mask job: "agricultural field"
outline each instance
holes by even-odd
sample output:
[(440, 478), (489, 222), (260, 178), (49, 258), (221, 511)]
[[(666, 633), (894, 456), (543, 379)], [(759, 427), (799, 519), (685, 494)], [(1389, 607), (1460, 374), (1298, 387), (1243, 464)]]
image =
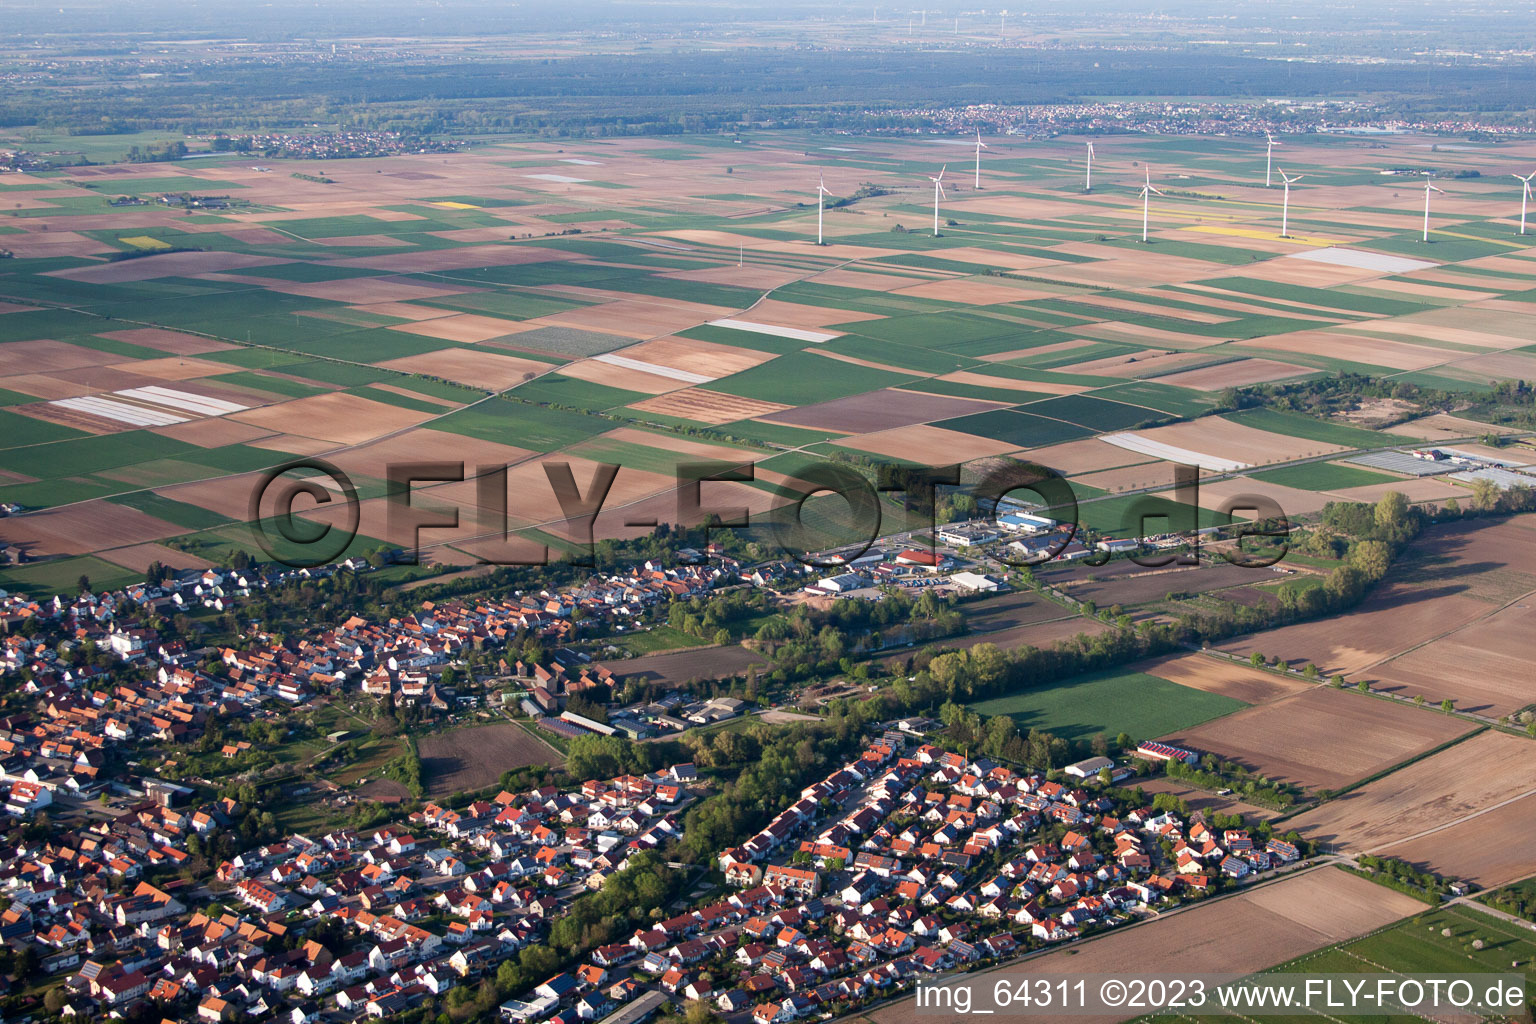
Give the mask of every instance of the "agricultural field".
[(1021, 733), (1036, 728), (1070, 740), (1084, 740), (1101, 733), (1112, 738), (1123, 731), (1141, 741), (1241, 710), (1246, 704), (1230, 696), (1180, 685), (1147, 671), (1112, 670), (1084, 675), (1059, 683), (984, 700), (969, 706), (984, 716), (1007, 714), (1014, 718)]
[[(1265, 408), (1218, 414), (1225, 388), (1344, 370), (1481, 387), (1498, 375), (1530, 378), (1536, 275), (1516, 240), (1498, 174), (1506, 161), (1536, 159), (1536, 143), (1439, 157), (1483, 176), (1453, 180), (1428, 245), (1407, 242), (1415, 202), (1377, 180), (1376, 168), (1414, 155), (1395, 138), (1367, 151), (1326, 136), (1291, 138), (1286, 158), (1307, 170), (1305, 234), (1278, 238), (1279, 197), (1261, 186), (1263, 147), (1235, 141), (1217, 162), (1176, 137), (1101, 138), (1092, 194), (1080, 190), (1081, 140), (995, 140), (983, 163), (981, 192), (957, 179), (942, 233), (923, 232), (927, 170), (947, 154), (928, 138), (851, 138), (839, 149), (790, 131), (723, 148), (700, 139), (495, 142), (464, 153), (352, 159), (329, 175), (293, 176), (289, 160), (255, 168), (240, 157), (14, 175), (0, 222), (11, 258), (0, 264), (0, 485), (26, 512), (0, 523), (0, 541), (35, 565), (5, 568), (5, 582), (36, 590), (82, 556), (131, 572), (163, 548), (174, 565), (193, 568), (242, 548), (261, 555), (248, 504), (260, 472), (300, 457), (341, 463), (365, 497), (362, 530), (371, 544), (409, 541), (380, 514), (389, 453), (455, 460), (465, 445), (506, 464), (523, 505), (508, 522), (516, 546), (563, 534), (560, 509), (543, 497), (543, 460), (618, 461), (624, 512), (598, 518), (604, 536), (634, 536), (630, 519), (675, 518), (671, 473), (687, 443), (738, 461), (761, 461), (823, 440), (858, 458), (943, 463), (1038, 456), (1081, 483), (1087, 525), (1118, 530), (1129, 493), (1171, 481), (1171, 461), (1250, 476), (1213, 484), (1199, 523), (1231, 492), (1261, 488), (1293, 512), (1398, 486), (1427, 502), (1467, 493), (1453, 482), (1405, 481), (1330, 458), (1360, 448), (1476, 440), (1484, 425), (1449, 415), (1392, 433)], [(459, 525), (424, 530), (424, 555), (448, 567), (473, 563), (497, 543), (473, 514), (473, 483), (422, 483), (421, 496), (459, 513)], [(219, 216), (183, 216), (152, 200), (162, 193), (213, 190), (231, 199)], [(805, 195), (820, 173), (835, 197), (869, 184), (879, 191), (825, 212), (825, 246), (813, 244), (817, 212)], [(1138, 170), (1145, 162), (1172, 192), (1151, 206), (1149, 244), (1139, 241)], [(763, 513), (779, 498), (744, 484), (719, 491)], [(337, 512), (300, 499), (298, 515), (327, 523)]]
[(1531, 625), (1528, 595), (1536, 592), (1536, 516), (1519, 516), (1491, 523), (1466, 522), (1433, 527), (1417, 538), (1404, 559), (1394, 565), (1381, 585), (1357, 608), (1334, 618), (1296, 624), (1242, 637), (1222, 645), (1222, 649), (1245, 657), (1257, 651), (1297, 666), (1313, 663), (1326, 675), (1344, 674), (1347, 680), (1402, 697), (1423, 697), (1432, 704), (1451, 698), (1459, 710), (1497, 717), (1516, 711), (1536, 700), (1523, 665)]
[(1529, 858), (1524, 846), (1531, 808), (1536, 802), (1536, 763), (1529, 755), (1529, 740), (1489, 730), (1371, 782), (1293, 818), (1290, 823), (1305, 835), (1345, 851), (1397, 856), (1450, 877), (1470, 878), (1489, 888), (1529, 873)]
[(1309, 790), (1336, 789), (1389, 768), (1470, 731), (1474, 727), (1457, 718), (1434, 711), (1377, 700), (1319, 685), (1305, 692), (1246, 709), (1160, 738), (1165, 742), (1233, 761), (1256, 775)]
[(445, 731), (420, 735), (417, 740), (424, 785), (429, 795), (439, 797), (458, 792), (474, 791), (494, 784), (506, 771), (532, 764), (561, 765), (565, 759), (561, 753), (515, 723), (503, 722), (498, 724), (464, 726)]

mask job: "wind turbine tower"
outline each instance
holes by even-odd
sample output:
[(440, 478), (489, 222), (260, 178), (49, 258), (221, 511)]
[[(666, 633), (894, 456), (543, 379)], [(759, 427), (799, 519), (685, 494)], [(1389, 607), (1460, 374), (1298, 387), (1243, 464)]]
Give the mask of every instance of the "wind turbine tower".
[(939, 237), (939, 214), (941, 197), (947, 197), (942, 186), (942, 179), (948, 164), (941, 167), (940, 175), (936, 177), (929, 176), (934, 185), (934, 204), (933, 237)]
[(1266, 188), (1271, 187), (1272, 179), (1272, 167), (1273, 163), (1272, 159), (1273, 149), (1278, 144), (1270, 133), (1266, 132), (1267, 143), (1266, 158)]
[(1513, 174), (1522, 184), (1521, 203), (1520, 230), (1519, 234), (1523, 236), (1526, 232), (1526, 218), (1527, 202), (1532, 194), (1532, 179), (1536, 177), (1536, 171), (1524, 176)]
[(1145, 166), (1146, 176), (1145, 183), (1141, 193), (1143, 200), (1143, 225), (1142, 240), (1145, 244), (1148, 240), (1148, 227), (1149, 199), (1151, 194), (1165, 195), (1150, 184), (1150, 168)]
[(1085, 192), (1091, 192), (1091, 176), (1092, 164), (1094, 156), (1094, 144), (1090, 141), (1086, 143), (1087, 151), (1087, 164), (1085, 174)]
[(1284, 189), (1281, 238), (1288, 238), (1288, 211), (1289, 189), (1291, 184), (1302, 179), (1302, 175), (1291, 177), (1287, 176), (1282, 168), (1279, 172), (1284, 184)]
[(1428, 239), (1430, 212), (1430, 202), (1431, 192), (1438, 192), (1442, 194), (1447, 194), (1445, 191), (1433, 185), (1430, 181), (1426, 179), (1425, 184), (1425, 201), (1422, 242), (1427, 243)]
[(818, 237), (817, 242), (818, 246), (823, 245), (823, 228), (824, 200), (825, 196), (831, 194), (825, 187), (824, 182), (824, 178), (820, 178), (818, 185)]
[(975, 181), (974, 186), (977, 190), (981, 190), (980, 181), (980, 156), (983, 149), (989, 148), (986, 144), (982, 142), (980, 132), (978, 127), (977, 131), (975, 157)]

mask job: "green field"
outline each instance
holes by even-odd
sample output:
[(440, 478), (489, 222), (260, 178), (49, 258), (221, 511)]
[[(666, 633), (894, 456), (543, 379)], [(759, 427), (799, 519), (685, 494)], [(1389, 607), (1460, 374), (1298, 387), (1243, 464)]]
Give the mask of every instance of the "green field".
[(47, 598), (57, 594), (73, 595), (78, 592), (79, 577), (87, 576), (93, 590), (97, 592), (120, 588), (143, 580), (143, 574), (126, 569), (92, 556), (80, 556), (33, 563), (21, 566), (8, 566), (0, 570), (0, 589), (27, 595), (35, 599)]
[(1415, 439), (1317, 419), (1302, 414), (1269, 409), (1255, 409), (1224, 415), (1227, 420), (1254, 428), (1295, 437), (1353, 448), (1376, 448), (1405, 443), (1415, 443)]
[(969, 707), (985, 716), (1005, 714), (1013, 716), (1021, 732), (1037, 728), (1070, 740), (1084, 740), (1100, 732), (1113, 736), (1124, 730), (1138, 741), (1168, 734), (1242, 709), (1246, 704), (1231, 698), (1186, 687), (1144, 672), (1117, 669), (1084, 676), (975, 703)]
[(1328, 462), (1314, 462), (1251, 474), (1252, 478), (1259, 481), (1308, 490), (1324, 491), (1375, 484), (1399, 482), (1401, 478), (1359, 467)]
[(1012, 410), (996, 410), (940, 421), (936, 426), (990, 438), (1026, 448), (1043, 446), (1090, 436), (1095, 432), (1091, 429), (1062, 421)]
[(591, 436), (614, 428), (617, 424), (578, 412), (556, 409), (498, 398), (493, 398), (474, 406), (455, 412), (434, 423), (436, 429), (543, 452), (553, 451), (580, 442)]
[(900, 385), (918, 375), (905, 375), (859, 365), (840, 362), (796, 350), (749, 369), (718, 380), (709, 385), (711, 390), (739, 396), (793, 405), (806, 405)]

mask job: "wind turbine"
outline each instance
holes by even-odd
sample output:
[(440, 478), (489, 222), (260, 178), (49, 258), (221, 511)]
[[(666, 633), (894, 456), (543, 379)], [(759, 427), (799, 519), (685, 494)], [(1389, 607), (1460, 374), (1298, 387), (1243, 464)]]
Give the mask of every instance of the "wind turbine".
[(1267, 145), (1266, 156), (1266, 188), (1271, 187), (1272, 179), (1272, 153), (1275, 146), (1280, 144), (1276, 142), (1271, 134), (1266, 132)]
[(1284, 183), (1284, 191), (1281, 238), (1288, 238), (1288, 211), (1289, 189), (1291, 184), (1302, 179), (1302, 175), (1291, 177), (1287, 176), (1282, 167), (1279, 171)]
[(947, 164), (941, 167), (940, 175), (936, 177), (929, 176), (934, 185), (934, 209), (933, 232), (934, 237), (939, 237), (939, 209), (940, 199), (946, 195), (942, 186), (942, 178), (947, 168)]
[(1532, 194), (1532, 179), (1536, 177), (1536, 171), (1523, 177), (1517, 174), (1511, 174), (1522, 182), (1521, 206), (1520, 235), (1526, 235), (1526, 215), (1527, 201)]
[(832, 193), (824, 187), (824, 177), (819, 179), (818, 188), (818, 246), (823, 245), (823, 231), (824, 197)]
[(1094, 144), (1090, 141), (1086, 143), (1087, 151), (1087, 165), (1085, 175), (1085, 192), (1091, 192), (1091, 175), (1092, 163), (1094, 156)]
[(1427, 243), (1428, 239), (1430, 208), (1430, 198), (1431, 192), (1439, 192), (1442, 194), (1447, 194), (1445, 191), (1433, 185), (1430, 181), (1426, 179), (1425, 184), (1425, 201), (1422, 242)]
[(980, 131), (978, 127), (976, 136), (975, 175), (975, 183), (974, 187), (978, 190), (981, 188), (979, 175), (981, 150), (989, 148), (986, 144), (981, 141)]
[(1144, 201), (1143, 210), (1143, 227), (1142, 240), (1144, 244), (1148, 241), (1148, 223), (1149, 199), (1151, 194), (1164, 195), (1163, 193), (1150, 184), (1150, 168), (1145, 166), (1146, 178), (1144, 186), (1140, 193)]

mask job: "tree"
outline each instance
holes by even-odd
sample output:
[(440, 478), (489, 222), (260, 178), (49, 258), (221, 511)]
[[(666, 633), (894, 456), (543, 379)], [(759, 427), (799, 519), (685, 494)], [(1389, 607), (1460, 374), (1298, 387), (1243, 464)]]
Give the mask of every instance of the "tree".
[(1424, 695), (1420, 694), (1413, 698), (1414, 704), (1418, 707), (1423, 707), (1426, 702)]
[(1440, 705), (1442, 710), (1443, 711), (1448, 714), (1454, 710), (1454, 700), (1447, 698), (1442, 700)]
[(1113, 783), (1113, 772), (1110, 766), (1105, 766), (1099, 770), (1098, 775), (1099, 782), (1103, 785), (1108, 786)]
[(1332, 686), (1337, 689), (1341, 689), (1346, 685), (1346, 680), (1342, 674), (1336, 674), (1332, 676), (1331, 683)]
[(1369, 682), (1362, 678), (1357, 684), (1357, 689), (1360, 693), (1365, 694), (1370, 692)]
[(1402, 492), (1389, 491), (1378, 500), (1374, 510), (1374, 520), (1378, 531), (1389, 538), (1398, 539), (1406, 533), (1409, 525), (1409, 508), (1406, 497)]
[(1255, 668), (1262, 668), (1265, 663), (1265, 657), (1260, 651), (1254, 651), (1250, 657), (1250, 664)]
[(78, 578), (78, 589), (81, 594), (87, 594), (92, 592), (91, 580), (87, 574), (82, 573)]
[(1362, 540), (1355, 545), (1350, 554), (1350, 564), (1359, 569), (1369, 581), (1374, 582), (1384, 578), (1391, 562), (1391, 550), (1385, 542), (1377, 540)]
[(1487, 478), (1479, 477), (1472, 480), (1471, 485), (1472, 492), (1471, 499), (1471, 506), (1479, 512), (1491, 512), (1498, 506), (1499, 492), (1499, 487), (1496, 482)]

